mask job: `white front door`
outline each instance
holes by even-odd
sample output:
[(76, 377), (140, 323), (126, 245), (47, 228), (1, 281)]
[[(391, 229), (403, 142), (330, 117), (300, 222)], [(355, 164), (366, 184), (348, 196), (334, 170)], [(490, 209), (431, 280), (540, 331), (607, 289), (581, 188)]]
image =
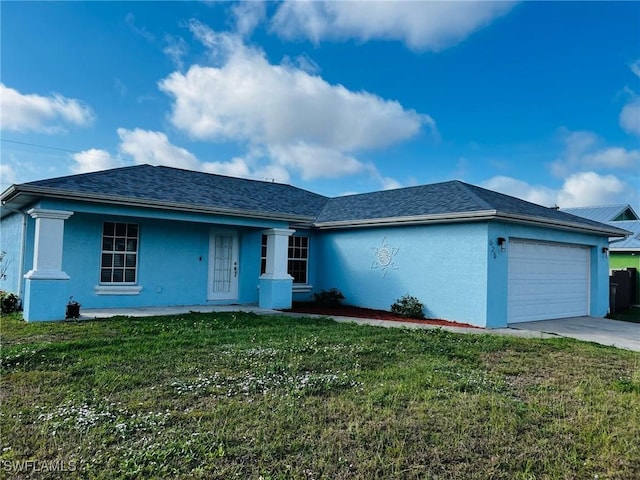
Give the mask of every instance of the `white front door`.
[(236, 232), (225, 230), (212, 230), (210, 235), (209, 258), (208, 292), (207, 293), (208, 300), (237, 300), (238, 280), (239, 271), (238, 258), (238, 240)]

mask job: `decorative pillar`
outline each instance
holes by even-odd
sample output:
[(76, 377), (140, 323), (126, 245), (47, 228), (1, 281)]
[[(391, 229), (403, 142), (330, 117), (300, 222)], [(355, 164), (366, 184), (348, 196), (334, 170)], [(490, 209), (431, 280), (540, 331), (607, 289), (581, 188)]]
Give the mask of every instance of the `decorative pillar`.
[(70, 277), (62, 270), (64, 223), (74, 212), (68, 211), (33, 208), (26, 212), (35, 220), (35, 232), (33, 260), (33, 269), (26, 273), (24, 277), (26, 279), (23, 303), (23, 316), (26, 321), (64, 320), (66, 304), (68, 300), (68, 281)]
[(292, 304), (292, 296), (293, 278), (287, 273), (288, 261), (288, 251), (289, 237), (296, 231), (291, 229), (272, 228), (263, 232), (267, 238), (267, 252), (265, 273), (260, 276), (260, 282), (259, 305), (262, 308), (275, 309), (284, 309), (291, 308)]

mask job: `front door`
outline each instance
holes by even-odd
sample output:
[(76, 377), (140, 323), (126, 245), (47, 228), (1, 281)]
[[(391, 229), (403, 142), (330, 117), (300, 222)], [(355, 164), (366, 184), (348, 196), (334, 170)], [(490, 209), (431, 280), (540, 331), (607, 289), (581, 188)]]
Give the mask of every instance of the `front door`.
[(225, 230), (212, 230), (210, 236), (209, 259), (208, 292), (208, 300), (237, 300), (238, 280), (239, 269), (238, 260), (238, 240), (236, 232)]

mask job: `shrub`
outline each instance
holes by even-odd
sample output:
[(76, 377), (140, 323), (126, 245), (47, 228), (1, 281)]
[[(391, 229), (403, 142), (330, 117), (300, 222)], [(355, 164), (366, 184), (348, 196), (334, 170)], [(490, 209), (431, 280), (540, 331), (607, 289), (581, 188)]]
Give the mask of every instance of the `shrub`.
[(340, 305), (345, 298), (341, 291), (336, 288), (333, 288), (329, 290), (322, 290), (321, 292), (313, 294), (314, 301), (319, 305), (328, 306), (336, 306)]
[(18, 310), (19, 302), (19, 297), (12, 293), (0, 289), (0, 313), (6, 314), (14, 312)]
[(420, 319), (424, 318), (424, 305), (415, 297), (406, 294), (394, 302), (391, 306), (391, 312), (400, 316), (410, 318), (416, 318)]

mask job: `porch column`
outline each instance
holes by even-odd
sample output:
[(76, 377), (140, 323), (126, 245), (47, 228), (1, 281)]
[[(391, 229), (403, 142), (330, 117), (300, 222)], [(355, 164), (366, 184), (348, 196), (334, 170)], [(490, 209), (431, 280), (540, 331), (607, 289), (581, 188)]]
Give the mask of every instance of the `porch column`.
[(23, 303), (23, 316), (26, 321), (59, 320), (64, 319), (66, 304), (68, 300), (68, 281), (70, 277), (62, 270), (64, 223), (74, 212), (68, 211), (33, 208), (26, 212), (35, 220), (35, 231), (33, 261), (33, 269), (26, 273), (24, 277), (26, 279)]
[(267, 236), (267, 252), (265, 273), (260, 276), (259, 306), (262, 308), (275, 309), (282, 309), (291, 308), (292, 302), (292, 294), (293, 278), (287, 273), (288, 259), (288, 239), (296, 230), (273, 228), (262, 232)]

